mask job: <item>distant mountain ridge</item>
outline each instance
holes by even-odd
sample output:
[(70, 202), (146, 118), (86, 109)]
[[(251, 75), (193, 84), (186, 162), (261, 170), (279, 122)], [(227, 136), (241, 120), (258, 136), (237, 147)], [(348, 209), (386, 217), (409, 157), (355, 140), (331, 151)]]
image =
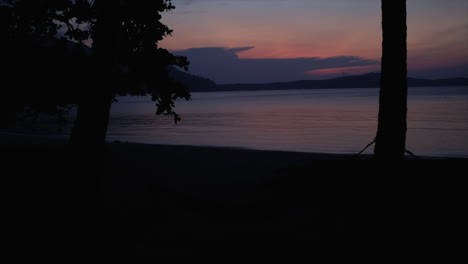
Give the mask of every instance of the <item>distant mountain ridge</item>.
[[(173, 69), (170, 73), (173, 78), (188, 86), (192, 92), (229, 91), (243, 91), (266, 90), (282, 90), (305, 89), (322, 89), (345, 88), (376, 88), (380, 87), (380, 73), (376, 73), (376, 72), (359, 75), (339, 77), (323, 80), (304, 80), (288, 82), (281, 82), (258, 84), (217, 84), (213, 81), (209, 79), (197, 76), (177, 70)], [(468, 78), (460, 78), (440, 79), (434, 80), (413, 78), (409, 77), (408, 80), (408, 87), (415, 87), (448, 86), (468, 86)]]
[(172, 79), (176, 80), (185, 85), (189, 88), (191, 92), (204, 91), (216, 91), (217, 84), (213, 81), (207, 78), (190, 74), (176, 69), (174, 68), (170, 68), (169, 71), (169, 75)]

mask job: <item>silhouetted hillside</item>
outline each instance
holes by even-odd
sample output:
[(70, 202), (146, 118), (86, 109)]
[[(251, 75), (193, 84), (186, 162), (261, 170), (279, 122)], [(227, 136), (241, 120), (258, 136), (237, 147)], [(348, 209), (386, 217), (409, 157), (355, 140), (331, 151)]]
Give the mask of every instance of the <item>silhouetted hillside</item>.
[[(189, 87), (192, 92), (204, 91), (240, 91), (263, 90), (281, 90), (304, 89), (320, 89), (343, 88), (376, 88), (380, 87), (380, 73), (370, 73), (362, 75), (340, 77), (324, 80), (305, 80), (289, 82), (283, 82), (259, 84), (229, 84), (217, 85), (211, 80), (186, 73), (173, 69), (170, 74), (176, 79), (189, 86)], [(468, 86), (468, 78), (459, 78), (432, 80), (427, 79), (408, 78), (408, 86), (413, 87), (449, 86)]]
[(444, 79), (432, 80), (424, 79), (408, 78), (408, 83), (410, 87), (441, 86), (467, 86), (468, 84), (468, 78), (456, 78)]
[[(259, 84), (237, 84), (217, 85), (218, 91), (232, 91), (241, 90), (245, 91), (252, 90), (278, 90), (301, 89), (319, 89), (342, 88), (376, 88), (380, 87), (380, 73), (368, 73), (368, 74), (353, 76), (340, 77), (324, 80), (306, 80), (290, 82)], [(408, 86), (413, 87), (447, 86), (468, 86), (468, 78), (458, 78), (434, 80), (424, 79), (408, 78)]]
[(187, 86), (191, 92), (196, 91), (217, 91), (217, 86), (215, 82), (209, 79), (203, 77), (197, 76), (178, 70), (174, 68), (170, 68), (172, 69), (169, 69), (169, 75), (174, 79), (178, 81)]

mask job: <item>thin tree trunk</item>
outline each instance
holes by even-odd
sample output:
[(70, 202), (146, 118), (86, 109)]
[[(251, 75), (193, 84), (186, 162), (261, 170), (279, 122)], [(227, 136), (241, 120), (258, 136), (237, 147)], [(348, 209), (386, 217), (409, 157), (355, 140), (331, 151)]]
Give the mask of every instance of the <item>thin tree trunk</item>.
[(98, 18), (95, 27), (93, 42), (93, 61), (97, 64), (89, 66), (96, 72), (91, 75), (96, 77), (90, 80), (91, 89), (85, 88), (79, 101), (77, 118), (72, 133), (70, 140), (70, 145), (79, 147), (86, 146), (94, 146), (103, 145), (106, 137), (109, 120), (110, 110), (113, 98), (115, 81), (117, 70), (116, 58), (119, 32), (120, 26), (119, 12), (118, 12), (120, 1), (110, 0), (96, 0), (95, 4), (98, 14)]
[(402, 160), (404, 157), (407, 125), (406, 121), (407, 115), (407, 50), (406, 41), (407, 37), (406, 12), (406, 0), (382, 0), (382, 18), (383, 40), (383, 51), (382, 60), (379, 115), (378, 120), (378, 129), (374, 154), (374, 158), (378, 160)]

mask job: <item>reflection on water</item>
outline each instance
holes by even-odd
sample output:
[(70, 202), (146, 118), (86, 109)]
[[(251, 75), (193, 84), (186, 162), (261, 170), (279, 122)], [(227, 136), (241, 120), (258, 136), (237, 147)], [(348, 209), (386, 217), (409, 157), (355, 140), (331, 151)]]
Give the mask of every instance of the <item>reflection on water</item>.
[[(149, 99), (140, 97), (132, 98), (122, 98), (113, 106), (108, 138), (112, 140), (147, 143), (244, 147), (256, 149), (340, 153), (357, 153), (372, 140), (376, 133), (378, 108), (378, 89), (331, 89), (326, 90), (257, 91), (243, 92), (194, 93), (190, 102), (178, 101), (176, 110), (182, 117), (182, 121), (176, 125), (170, 117), (154, 117), (155, 106)], [(437, 88), (410, 88), (408, 123), (408, 148), (417, 155), (438, 156), (468, 156), (468, 87), (441, 87)]]

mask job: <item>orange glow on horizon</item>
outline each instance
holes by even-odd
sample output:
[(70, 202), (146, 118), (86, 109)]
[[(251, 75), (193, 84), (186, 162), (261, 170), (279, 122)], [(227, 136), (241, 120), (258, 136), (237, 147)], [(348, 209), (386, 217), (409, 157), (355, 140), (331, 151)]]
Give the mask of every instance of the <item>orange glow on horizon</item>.
[(260, 47), (238, 53), (239, 58), (244, 59), (280, 59), (303, 58), (315, 58), (313, 57), (322, 58), (341, 56), (337, 52), (331, 49), (329, 50), (312, 50), (307, 48), (301, 47), (281, 46), (277, 46), (271, 47)]
[[(307, 0), (279, 1), (242, 1), (181, 1), (177, 5), (177, 9), (164, 15), (164, 21), (175, 33), (160, 42), (161, 47), (171, 50), (184, 50), (193, 48), (216, 47), (232, 48), (249, 46), (254, 48), (237, 53), (238, 59), (282, 59), (305, 58), (325, 58), (347, 56), (354, 56), (364, 59), (380, 61), (382, 54), (381, 1), (361, 0), (347, 1)], [(419, 70), (455, 67), (463, 68), (468, 64), (467, 33), (468, 17), (466, 13), (467, 0), (454, 0), (450, 1), (438, 0), (431, 1), (415, 0), (408, 2), (407, 8), (408, 16), (408, 70)], [(364, 67), (354, 67), (316, 70), (307, 73), (312, 75), (323, 76), (344, 72), (353, 74), (378, 70), (379, 65)]]
[(325, 77), (331, 75), (343, 74), (346, 75), (354, 75), (365, 74), (371, 72), (376, 72), (380, 71), (380, 65), (369, 65), (367, 66), (343, 67), (339, 68), (333, 68), (325, 69), (313, 70), (306, 73), (308, 74), (323, 77)]

